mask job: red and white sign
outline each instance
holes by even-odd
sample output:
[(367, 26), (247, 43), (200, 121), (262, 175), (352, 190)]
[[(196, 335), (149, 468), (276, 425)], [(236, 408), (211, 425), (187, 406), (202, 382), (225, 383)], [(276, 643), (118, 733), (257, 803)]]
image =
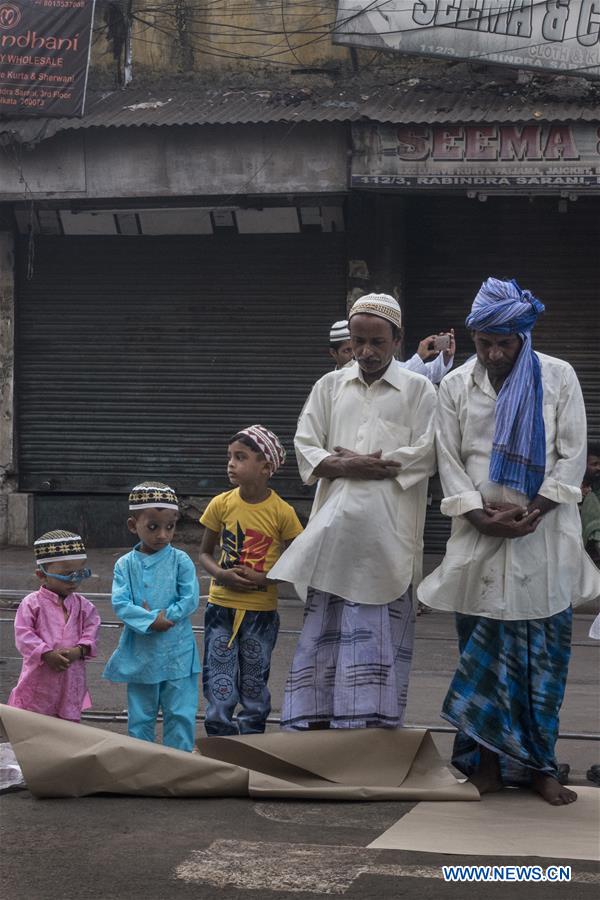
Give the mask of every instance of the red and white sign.
[(353, 148), (351, 182), (353, 187), (415, 188), (464, 187), (504, 189), (508, 188), (588, 190), (600, 190), (600, 123), (535, 123), (512, 124), (384, 125), (353, 124), (352, 128)]
[(95, 0), (0, 0), (0, 114), (7, 116), (76, 116), (83, 115)]

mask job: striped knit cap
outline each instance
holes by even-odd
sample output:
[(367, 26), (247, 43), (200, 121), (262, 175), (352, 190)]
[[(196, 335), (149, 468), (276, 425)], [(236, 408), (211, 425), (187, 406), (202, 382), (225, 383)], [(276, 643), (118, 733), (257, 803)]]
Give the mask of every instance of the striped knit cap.
[(149, 508), (163, 508), (177, 510), (179, 509), (177, 496), (172, 488), (162, 483), (155, 481), (148, 481), (135, 486), (129, 494), (129, 510), (134, 511)]
[(234, 440), (240, 435), (244, 435), (250, 438), (265, 457), (271, 468), (272, 475), (276, 472), (278, 468), (284, 464), (286, 457), (286, 453), (277, 436), (272, 432), (260, 424), (256, 424), (240, 431), (235, 435)]
[(350, 335), (348, 321), (346, 320), (338, 320), (331, 326), (329, 338), (330, 343), (342, 343), (350, 340)]
[(33, 543), (34, 551), (37, 565), (63, 560), (87, 559), (84, 543), (80, 535), (69, 531), (61, 530), (55, 530), (44, 534)]

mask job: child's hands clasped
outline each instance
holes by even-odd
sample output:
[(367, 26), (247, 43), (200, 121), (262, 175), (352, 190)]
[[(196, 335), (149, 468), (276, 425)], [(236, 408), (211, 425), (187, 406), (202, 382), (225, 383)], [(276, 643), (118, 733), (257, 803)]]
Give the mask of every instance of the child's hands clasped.
[(243, 573), (242, 577), (257, 587), (264, 587), (268, 586), (267, 575), (263, 572), (259, 572), (245, 565), (239, 565), (241, 566), (235, 567)]
[[(254, 590), (259, 582), (255, 578), (256, 575), (264, 579), (265, 576), (255, 572), (247, 566), (242, 565), (238, 565), (231, 568), (221, 570), (218, 579), (220, 583), (233, 590), (237, 591), (248, 592)], [(262, 584), (266, 583), (266, 579), (260, 582)]]
[[(161, 632), (167, 631), (174, 626), (174, 622), (166, 618), (165, 611), (161, 609), (153, 622), (150, 626), (150, 630)], [(147, 603), (143, 602), (143, 608), (148, 611), (151, 611)]]
[(48, 652), (42, 655), (42, 658), (53, 671), (64, 671), (69, 667), (72, 662), (83, 659), (81, 647), (78, 645), (70, 648), (59, 648)]
[[(54, 672), (62, 672), (69, 668), (71, 660), (68, 655), (69, 651), (65, 649), (56, 649), (42, 654), (42, 659)], [(77, 648), (78, 657), (79, 655), (79, 648)]]

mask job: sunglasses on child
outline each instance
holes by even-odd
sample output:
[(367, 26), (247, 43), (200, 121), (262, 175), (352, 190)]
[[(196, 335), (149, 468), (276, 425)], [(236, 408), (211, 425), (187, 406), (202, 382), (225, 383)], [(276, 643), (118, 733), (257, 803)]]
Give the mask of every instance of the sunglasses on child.
[(89, 578), (92, 574), (91, 569), (85, 568), (73, 571), (64, 575), (52, 572), (48, 572), (41, 563), (38, 567), (46, 576), (60, 581), (72, 583), (81, 581)]

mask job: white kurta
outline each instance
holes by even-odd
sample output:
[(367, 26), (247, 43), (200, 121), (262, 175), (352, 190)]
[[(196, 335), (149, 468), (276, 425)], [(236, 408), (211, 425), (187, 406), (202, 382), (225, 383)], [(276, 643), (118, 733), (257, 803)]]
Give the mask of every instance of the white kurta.
[(310, 519), (306, 529), (285, 552), (270, 572), (269, 577), (294, 583), (299, 595), (304, 596), (308, 585), (358, 603), (381, 605), (399, 598), (412, 582), (417, 583), (421, 574), (422, 542), (428, 476), (434, 471), (434, 419), (436, 392), (428, 380), (405, 369), (394, 359), (382, 378), (368, 386), (363, 379), (357, 363), (326, 375), (315, 384), (300, 416), (294, 443), (301, 477), (306, 484), (315, 483), (314, 469), (339, 446), (364, 454), (382, 450), (384, 458), (397, 460), (402, 468), (396, 477), (383, 480), (320, 479)]
[(600, 595), (600, 574), (584, 550), (577, 504), (581, 498), (580, 486), (586, 464), (586, 419), (582, 394), (575, 372), (567, 362), (540, 353), (546, 445), (546, 474), (539, 493), (560, 505), (545, 515), (534, 533), (514, 540), (482, 535), (463, 515), (471, 510), (483, 508), (483, 502), (503, 501), (528, 505), (526, 496), (488, 480), (489, 464), (495, 424), (496, 394), (482, 365), (474, 357), (445, 378), (439, 389), (436, 434), (438, 464), (444, 495), (440, 510), (453, 518), (452, 532), (442, 564), (422, 582), (417, 593), (420, 601), (435, 608), (505, 620), (520, 620), (544, 618)]

